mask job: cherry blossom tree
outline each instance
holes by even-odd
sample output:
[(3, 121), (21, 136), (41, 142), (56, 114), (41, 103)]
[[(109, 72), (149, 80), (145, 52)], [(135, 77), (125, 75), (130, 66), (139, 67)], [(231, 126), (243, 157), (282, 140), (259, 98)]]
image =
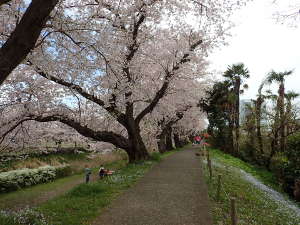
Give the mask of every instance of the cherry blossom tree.
[[(179, 146), (180, 136), (178, 132), (173, 132), (174, 128), (180, 120), (185, 119), (186, 116), (195, 123), (205, 117), (200, 113), (200, 109), (198, 107), (199, 99), (203, 98), (205, 94), (204, 91), (210, 84), (209, 80), (202, 81), (192, 80), (185, 80), (185, 82), (180, 82), (177, 84), (175, 86), (169, 94), (163, 98), (155, 109), (153, 113), (151, 113), (153, 123), (155, 123), (157, 128), (156, 134), (158, 149), (161, 152), (163, 152), (174, 149), (173, 143), (175, 143), (175, 135), (177, 139), (177, 147)], [(187, 135), (187, 133), (185, 134), (181, 132), (181, 136)], [(202, 68), (205, 68), (204, 64)]]
[[(57, 121), (71, 127), (83, 136), (98, 141), (109, 142), (120, 148), (124, 149), (128, 154), (130, 162), (141, 160), (149, 157), (142, 135), (141, 125), (145, 117), (153, 111), (164, 97), (171, 93), (178, 84), (190, 80), (196, 80), (202, 78), (205, 70), (205, 58), (211, 49), (223, 43), (225, 32), (229, 26), (226, 22), (227, 17), (235, 7), (236, 1), (198, 1), (190, 0), (186, 1), (172, 0), (133, 0), (125, 1), (101, 0), (91, 1), (70, 1), (62, 2), (56, 13), (55, 17), (49, 21), (43, 34), (37, 43), (36, 47), (26, 59), (26, 65), (21, 65), (12, 80), (8, 80), (5, 86), (6, 92), (5, 99), (17, 85), (23, 97), (10, 96), (10, 101), (22, 103), (16, 109), (16, 117), (1, 126), (2, 134), (13, 130), (27, 121), (48, 122)], [(84, 104), (90, 105), (88, 110), (82, 109)], [(23, 80), (18, 78), (17, 74), (22, 74)], [(110, 121), (109, 126), (104, 126), (106, 121)]]

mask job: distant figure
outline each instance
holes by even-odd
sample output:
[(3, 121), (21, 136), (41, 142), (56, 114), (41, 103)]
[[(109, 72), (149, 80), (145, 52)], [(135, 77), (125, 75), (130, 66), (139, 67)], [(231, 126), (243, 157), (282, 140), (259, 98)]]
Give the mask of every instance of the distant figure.
[(202, 150), (205, 144), (205, 137), (203, 137), (200, 142), (200, 147)]
[(91, 173), (92, 173), (90, 168), (87, 166), (89, 165), (85, 165), (85, 173), (86, 183), (89, 183)]
[(104, 178), (105, 174), (106, 176), (106, 171), (103, 165), (101, 165), (99, 169), (99, 177), (100, 179)]
[(195, 136), (194, 141), (195, 139), (195, 144), (200, 144), (201, 138), (200, 136)]

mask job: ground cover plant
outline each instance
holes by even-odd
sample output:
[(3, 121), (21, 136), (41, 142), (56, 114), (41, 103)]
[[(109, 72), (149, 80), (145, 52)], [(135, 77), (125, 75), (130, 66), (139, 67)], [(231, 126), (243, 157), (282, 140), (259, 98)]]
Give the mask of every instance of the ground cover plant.
[(40, 167), (35, 169), (31, 169), (25, 168), (23, 169), (0, 173), (0, 193), (3, 192), (7, 192), (16, 190), (24, 187), (28, 187), (37, 184), (42, 183), (46, 183), (54, 180), (55, 178), (60, 177), (67, 175), (69, 170), (69, 166), (67, 165), (63, 165), (58, 167), (48, 166)]
[[(274, 187), (274, 179), (270, 172), (252, 166), (238, 159), (223, 153), (221, 151), (210, 149), (210, 155), (212, 159), (213, 171), (213, 176), (211, 180), (209, 177), (208, 170), (205, 168), (205, 178), (208, 184), (209, 194), (212, 204), (212, 211), (214, 222), (216, 225), (222, 224), (227, 225), (231, 224), (230, 217), (230, 198), (235, 197), (237, 202), (238, 224), (265, 225), (294, 225), (300, 223), (300, 209), (284, 196), (267, 188), (258, 188), (261, 187), (266, 187), (261, 183), (257, 182), (256, 186), (252, 181), (256, 179), (268, 185)], [(217, 186), (217, 174), (221, 174), (221, 194), (218, 200), (216, 198)], [(277, 187), (278, 191), (281, 188)]]

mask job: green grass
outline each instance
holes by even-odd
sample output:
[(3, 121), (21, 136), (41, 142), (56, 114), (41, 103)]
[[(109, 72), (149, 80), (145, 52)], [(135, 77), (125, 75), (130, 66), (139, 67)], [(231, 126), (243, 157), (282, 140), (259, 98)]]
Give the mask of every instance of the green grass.
[[(26, 188), (21, 189), (17, 191), (8, 193), (1, 193), (0, 196), (0, 210), (4, 210), (8, 208), (12, 208), (16, 203), (16, 202), (20, 202), (21, 199), (23, 203), (24, 202), (29, 202), (33, 199), (34, 199), (38, 196), (44, 194), (42, 193), (58, 190), (62, 187), (63, 187), (78, 180), (82, 180), (83, 183), (84, 179), (84, 173), (81, 173), (62, 178), (57, 179), (52, 182), (43, 184), (40, 184)], [(107, 164), (106, 167), (111, 169), (112, 170), (117, 170), (125, 166), (126, 162), (122, 160)], [(98, 168), (94, 168), (92, 169), (93, 173), (97, 173), (98, 172)]]
[[(54, 225), (75, 225), (90, 224), (95, 218), (101, 214), (102, 210), (106, 207), (121, 193), (133, 185), (158, 161), (172, 154), (180, 149), (175, 150), (161, 155), (155, 153), (152, 160), (140, 162), (139, 163), (126, 165), (125, 160), (112, 163), (106, 167), (116, 171), (113, 176), (88, 184), (81, 184), (71, 189), (66, 193), (50, 200), (40, 205), (34, 210), (45, 217), (49, 224)], [(35, 194), (43, 189), (50, 191), (54, 184), (56, 188), (64, 185), (67, 179), (83, 179), (82, 174), (78, 175), (61, 179), (49, 184), (39, 185), (28, 189), (28, 197), (34, 198)], [(3, 217), (0, 212), (0, 224), (17, 225), (17, 223), (9, 223), (5, 220), (12, 219), (9, 217)], [(13, 198), (18, 197), (18, 192), (5, 194), (6, 200), (9, 200), (9, 195), (14, 195)], [(97, 168), (92, 170), (96, 173)]]
[(131, 164), (122, 168), (112, 176), (91, 184), (81, 184), (71, 190), (66, 194), (49, 201), (38, 208), (38, 210), (48, 218), (51, 224), (56, 225), (71, 225), (89, 224), (95, 217), (99, 215), (99, 211), (110, 204), (113, 199), (115, 199), (118, 194), (130, 187), (140, 178), (144, 175), (153, 164), (150, 160), (146, 162), (137, 164)]
[[(230, 225), (230, 198), (235, 197), (237, 202), (238, 216), (239, 220), (238, 225), (295, 225), (300, 224), (300, 217), (293, 214), (289, 208), (276, 201), (248, 181), (243, 179), (243, 175), (239, 172), (239, 169), (245, 170), (246, 172), (251, 174), (265, 184), (273, 187), (276, 186), (275, 179), (269, 172), (264, 170), (261, 168), (257, 168), (231, 156), (225, 154), (217, 150), (210, 149), (210, 154), (214, 164), (213, 169), (213, 178), (210, 180), (207, 169), (205, 169), (205, 178), (208, 184), (209, 194), (212, 204), (212, 211), (214, 222), (217, 225), (221, 224), (226, 225)], [(217, 174), (221, 174), (221, 194), (219, 199), (216, 199), (217, 185)], [(278, 186), (277, 189), (281, 189)]]
[(264, 168), (249, 164), (249, 163), (245, 162), (238, 158), (236, 158), (219, 150), (215, 149), (214, 150), (210, 150), (211, 157), (221, 163), (241, 169), (250, 174), (262, 182), (266, 185), (271, 187), (276, 190), (281, 192), (282, 191), (278, 185), (276, 178), (272, 172), (268, 171)]

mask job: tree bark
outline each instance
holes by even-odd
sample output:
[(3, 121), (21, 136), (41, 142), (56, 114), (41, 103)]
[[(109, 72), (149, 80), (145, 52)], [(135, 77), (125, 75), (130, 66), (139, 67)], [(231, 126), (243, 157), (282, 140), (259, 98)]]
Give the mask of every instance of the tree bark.
[(167, 129), (166, 138), (166, 147), (167, 151), (170, 151), (174, 149), (173, 145), (172, 134), (172, 127), (170, 127)]
[(140, 134), (140, 132), (134, 132), (134, 134), (129, 136), (128, 140), (129, 142), (129, 146), (131, 146), (127, 149), (125, 149), (129, 157), (129, 163), (134, 163), (139, 161), (148, 160), (150, 157), (145, 145)]
[(15, 68), (25, 59), (28, 54), (34, 47), (36, 42), (39, 37), (42, 30), (51, 12), (54, 8), (58, 1), (59, 0), (33, 0), (29, 6), (14, 30), (8, 39), (3, 45), (0, 50), (0, 86), (4, 81)]
[(285, 152), (286, 141), (285, 134), (285, 127), (286, 129), (285, 121), (285, 117), (284, 100), (284, 91), (285, 93), (284, 87), (284, 83), (282, 82), (279, 87), (279, 96), (278, 100), (279, 104), (278, 103), (279, 108), (280, 126), (280, 150), (281, 152)]
[(236, 138), (235, 140), (234, 125), (234, 118), (232, 117), (234, 117), (233, 113), (235, 112), (230, 112), (231, 115), (229, 115), (228, 122), (228, 126), (229, 130), (228, 135), (229, 133), (228, 138), (228, 140), (227, 140), (229, 152), (233, 154), (233, 156), (236, 152), (235, 147), (236, 147), (235, 142)]
[(167, 152), (166, 151), (166, 135), (165, 122), (165, 118), (163, 117), (158, 123), (158, 127), (162, 128), (161, 129), (161, 132), (156, 136), (157, 140), (158, 151), (161, 153)]
[(158, 140), (157, 142), (158, 146), (158, 149), (160, 153), (163, 153), (167, 151), (166, 144), (166, 134), (167, 133), (163, 132), (161, 134), (157, 136)]
[(236, 98), (235, 105), (235, 111), (234, 116), (235, 116), (234, 120), (235, 122), (234, 126), (235, 132), (235, 150), (237, 155), (238, 155), (240, 151), (239, 150), (239, 143), (240, 135), (239, 131), (240, 127), (239, 122), (239, 117), (240, 111), (239, 113), (240, 103), (240, 89), (241, 81), (239, 76), (236, 80), (234, 91), (235, 91)]
[(183, 144), (181, 140), (180, 141), (180, 137), (178, 133), (176, 132), (174, 132), (173, 136), (174, 134), (174, 140), (175, 146), (176, 148), (180, 148), (183, 147)]
[(125, 151), (126, 151), (129, 157), (129, 163), (134, 163), (134, 162), (146, 160), (150, 158), (150, 156), (148, 152), (140, 134), (140, 129), (139, 124), (136, 123), (133, 117), (127, 115), (127, 123), (125, 127), (127, 129), (129, 146)]

